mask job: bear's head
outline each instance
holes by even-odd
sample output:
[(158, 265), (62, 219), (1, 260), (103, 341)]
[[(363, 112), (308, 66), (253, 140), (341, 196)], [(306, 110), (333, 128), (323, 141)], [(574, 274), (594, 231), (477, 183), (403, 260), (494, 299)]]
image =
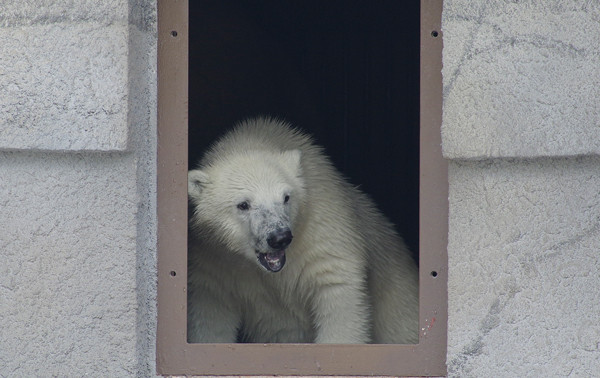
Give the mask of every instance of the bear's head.
[(302, 206), (304, 195), (304, 185), (301, 172), (301, 153), (298, 149), (283, 152), (263, 151), (249, 151), (220, 156), (211, 163), (197, 170), (191, 170), (188, 174), (188, 193), (193, 209), (191, 221), (192, 230), (200, 236), (224, 245), (229, 251), (242, 254), (271, 272), (277, 272), (283, 268), (286, 260), (285, 250), (292, 242), (294, 225)]

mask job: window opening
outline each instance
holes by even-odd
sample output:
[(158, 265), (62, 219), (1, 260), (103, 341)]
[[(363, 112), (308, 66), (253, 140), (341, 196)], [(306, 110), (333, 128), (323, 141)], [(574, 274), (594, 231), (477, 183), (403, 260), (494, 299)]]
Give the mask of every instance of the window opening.
[[(445, 219), (447, 212), (442, 201), (430, 211), (442, 213), (423, 215), (423, 200), (433, 193), (423, 193), (423, 166), (440, 166), (441, 180), (444, 186), (444, 161), (423, 159), (423, 147), (437, 142), (441, 117), (441, 77), (437, 80), (441, 66), (440, 1), (421, 1), (421, 31), (410, 44), (417, 51), (412, 55), (397, 47), (397, 39), (409, 22), (399, 28), (394, 12), (380, 10), (386, 6), (400, 7), (402, 2), (253, 2), (244, 0), (221, 2), (190, 2), (190, 17), (194, 15), (194, 7), (224, 7), (217, 18), (207, 9), (200, 13), (208, 18), (188, 32), (186, 2), (159, 1), (159, 34), (169, 36), (172, 44), (159, 37), (159, 133), (166, 134), (166, 122), (184, 123), (186, 127), (187, 84), (182, 78), (188, 64), (183, 47), (190, 36), (189, 103), (189, 158), (184, 144), (187, 129), (173, 132), (167, 140), (159, 134), (159, 321), (157, 356), (159, 372), (194, 374), (427, 374), (441, 374), (446, 346), (436, 350), (437, 362), (421, 369), (414, 367), (415, 356), (425, 354), (430, 340), (439, 336), (445, 342), (445, 329), (436, 337), (437, 325), (445, 322), (445, 223), (431, 220), (435, 216)], [(440, 306), (427, 299), (421, 303), (420, 343), (416, 345), (340, 345), (218, 345), (186, 344), (185, 339), (185, 281), (186, 261), (180, 258), (186, 244), (181, 222), (181, 205), (160, 197), (168, 193), (181, 198), (183, 159), (192, 167), (205, 147), (240, 119), (260, 114), (280, 116), (314, 135), (340, 170), (355, 184), (359, 183), (394, 223), (413, 251), (421, 252), (421, 296), (437, 292), (444, 303)], [(248, 40), (244, 46), (227, 50), (233, 57), (228, 63), (201, 58), (223, 48), (236, 32)], [(432, 248), (422, 237), (425, 227), (437, 227), (441, 229), (433, 255), (424, 251)], [(193, 40), (196, 32), (215, 37), (210, 28), (222, 37)], [(324, 361), (318, 356), (337, 351), (339, 359)], [(419, 87), (421, 91), (421, 132), (419, 144)], [(173, 306), (164, 298), (167, 292), (175, 293)], [(417, 69), (405, 76), (401, 69), (411, 65)], [(268, 352), (270, 365), (256, 356)], [(432, 131), (423, 132), (423, 123), (434, 124)], [(252, 61), (255, 51), (264, 52), (266, 56)], [(390, 355), (394, 356), (394, 363), (380, 364)], [(329, 31), (324, 41), (319, 41), (319, 32)], [(419, 82), (419, 36), (421, 50), (421, 74)], [(327, 23), (327, 16), (340, 16), (337, 21)], [(170, 161), (179, 167), (166, 173)], [(422, 110), (428, 102), (433, 105), (431, 112)], [(176, 251), (168, 258), (164, 255), (167, 248)], [(378, 17), (390, 21), (371, 24)], [(167, 317), (176, 327), (164, 326)], [(276, 54), (272, 46), (279, 46), (282, 54)], [(180, 345), (167, 351), (164, 345)], [(170, 217), (177, 226), (165, 224)], [(297, 18), (303, 11), (311, 17)], [(406, 162), (408, 169), (397, 172)], [(424, 59), (434, 63), (429, 66), (423, 64)], [(392, 143), (399, 140), (408, 142), (400, 145)], [(360, 27), (348, 28), (355, 21)], [(170, 92), (172, 104), (165, 100)], [(223, 23), (223, 19), (241, 21)], [(394, 91), (404, 86), (407, 91)], [(421, 361), (431, 361), (430, 355)], [(275, 20), (265, 24), (264, 19)]]

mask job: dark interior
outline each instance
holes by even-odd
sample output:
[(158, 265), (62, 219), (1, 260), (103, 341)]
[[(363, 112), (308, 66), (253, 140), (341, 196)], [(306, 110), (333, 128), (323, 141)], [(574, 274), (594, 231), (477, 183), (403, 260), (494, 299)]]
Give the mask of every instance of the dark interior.
[(371, 196), (379, 207), (396, 226), (417, 258), (418, 254), (419, 134), (419, 2), (394, 0), (267, 0), (223, 0), (201, 1), (190, 1), (189, 92), (189, 164), (193, 168), (208, 145), (239, 121), (255, 115), (277, 116), (310, 133), (349, 180)]

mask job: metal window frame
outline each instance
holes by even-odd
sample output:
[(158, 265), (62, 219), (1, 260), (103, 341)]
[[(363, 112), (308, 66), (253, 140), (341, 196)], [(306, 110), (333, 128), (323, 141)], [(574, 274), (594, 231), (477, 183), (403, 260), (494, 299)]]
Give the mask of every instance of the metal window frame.
[(308, 344), (189, 344), (186, 340), (187, 215), (188, 25), (188, 0), (158, 0), (158, 192), (158, 279), (157, 372), (164, 375), (317, 375), (446, 376), (447, 303), (448, 166), (441, 153), (442, 78), (441, 73), (442, 40), (441, 25), (442, 0), (421, 0), (420, 130), (420, 342), (413, 345), (330, 345)]

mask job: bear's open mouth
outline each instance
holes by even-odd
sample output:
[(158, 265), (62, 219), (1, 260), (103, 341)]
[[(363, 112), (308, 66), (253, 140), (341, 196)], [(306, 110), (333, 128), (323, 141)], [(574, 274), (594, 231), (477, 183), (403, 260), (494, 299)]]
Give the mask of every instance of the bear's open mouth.
[(260, 263), (268, 270), (272, 272), (277, 272), (281, 270), (285, 264), (286, 260), (285, 250), (280, 250), (274, 252), (266, 253), (262, 253), (257, 251), (257, 256)]

